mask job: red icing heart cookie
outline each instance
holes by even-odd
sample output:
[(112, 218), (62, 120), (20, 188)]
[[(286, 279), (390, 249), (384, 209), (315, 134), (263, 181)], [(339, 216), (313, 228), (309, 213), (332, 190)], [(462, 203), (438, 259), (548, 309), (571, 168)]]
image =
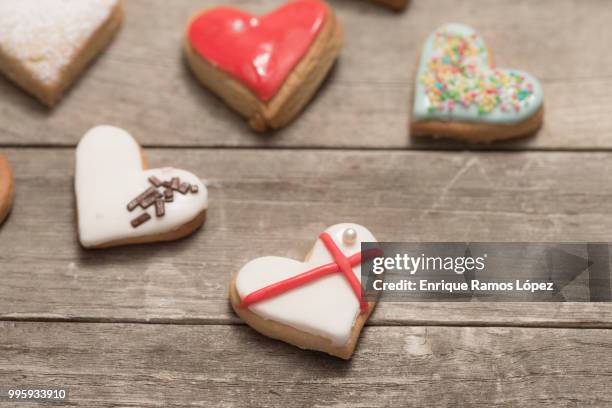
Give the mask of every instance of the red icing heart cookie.
[(268, 101), (276, 94), (290, 72), (308, 49), (318, 34), (326, 19), (327, 7), (319, 1), (300, 1), (288, 4), (260, 18), (239, 10), (227, 7), (220, 7), (200, 15), (192, 23), (189, 29), (189, 38), (192, 45), (200, 55), (216, 66), (239, 80), (256, 94), (262, 101)]
[(197, 77), (209, 88), (218, 94), (232, 107), (250, 120), (250, 125), (258, 131), (269, 127), (275, 128), (283, 126), (296, 116), (314, 93), (331, 67), (340, 49), (342, 36), (341, 28), (331, 9), (324, 2), (317, 0), (295, 0), (264, 16), (257, 17), (243, 11), (227, 7), (219, 7), (196, 14), (188, 26), (185, 43), (188, 62)]

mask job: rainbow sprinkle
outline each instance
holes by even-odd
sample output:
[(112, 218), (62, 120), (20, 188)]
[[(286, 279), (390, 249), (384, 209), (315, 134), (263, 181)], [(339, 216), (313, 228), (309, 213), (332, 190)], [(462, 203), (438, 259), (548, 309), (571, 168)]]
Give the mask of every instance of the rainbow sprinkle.
[(533, 86), (521, 73), (493, 68), (489, 65), (487, 52), (485, 44), (478, 34), (474, 33), (467, 36), (443, 29), (435, 33), (433, 57), (429, 60), (420, 80), (424, 87), (426, 96), (429, 101), (428, 109), (429, 113), (440, 112), (452, 112), (458, 105), (465, 108), (476, 107), (478, 114), (483, 115), (491, 112), (498, 107), (504, 112), (514, 111), (519, 112), (523, 104), (528, 105), (533, 96), (534, 92)]

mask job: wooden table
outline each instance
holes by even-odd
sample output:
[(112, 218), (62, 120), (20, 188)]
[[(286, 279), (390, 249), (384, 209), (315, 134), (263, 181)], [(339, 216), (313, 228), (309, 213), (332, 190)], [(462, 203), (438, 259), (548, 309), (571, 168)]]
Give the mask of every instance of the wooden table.
[[(396, 14), (365, 1), (330, 0), (346, 27), (346, 44), (335, 70), (307, 111), (289, 129), (259, 136), (193, 79), (182, 61), (180, 43), (183, 24), (192, 12), (215, 3), (211, 0), (127, 0), (127, 18), (119, 37), (54, 111), (47, 110), (7, 81), (0, 79), (0, 148), (12, 163), (16, 174), (17, 197), (12, 215), (0, 231), (0, 386), (42, 385), (69, 386), (72, 406), (368, 406), (610, 406), (612, 402), (612, 304), (381, 303), (363, 333), (353, 360), (346, 362), (265, 338), (242, 324), (230, 310), (226, 293), (231, 274), (253, 257), (271, 254), (301, 259), (324, 227), (345, 220), (367, 225), (381, 241), (612, 241), (612, 52), (612, 8), (606, 0), (462, 0), (414, 0), (405, 13)], [(89, 127), (109, 123), (128, 129), (142, 142), (153, 166), (173, 165), (192, 170), (207, 180), (211, 202), (205, 229), (180, 242), (85, 252), (77, 243), (73, 189), (74, 146)], [(409, 109), (418, 51), (427, 33), (449, 20), (474, 25), (493, 46), (498, 64), (528, 70), (542, 80), (546, 97), (546, 124), (535, 138), (475, 148), (450, 142), (411, 139), (408, 133)], [(282, 2), (278, 0), (233, 0), (232, 4), (260, 13)]]

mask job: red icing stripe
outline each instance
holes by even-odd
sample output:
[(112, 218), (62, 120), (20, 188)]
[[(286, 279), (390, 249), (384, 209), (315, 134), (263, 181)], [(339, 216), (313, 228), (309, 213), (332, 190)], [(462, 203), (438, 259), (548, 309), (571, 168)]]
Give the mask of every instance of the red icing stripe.
[(295, 0), (264, 16), (258, 17), (233, 8), (219, 7), (206, 11), (195, 18), (189, 27), (188, 34), (191, 44), (203, 58), (241, 82), (264, 101), (270, 100), (278, 91), (291, 71), (307, 52), (323, 26), (328, 12), (327, 6), (320, 0)]
[[(247, 308), (257, 303), (280, 295), (291, 290), (328, 275), (341, 272), (346, 278), (360, 303), (360, 307), (361, 313), (366, 313), (368, 306), (367, 302), (362, 298), (361, 285), (354, 273), (352, 268), (360, 264), (362, 257), (361, 251), (349, 257), (345, 256), (328, 233), (324, 232), (319, 236), (334, 259), (334, 262), (326, 264), (292, 277), (275, 283), (260, 289), (244, 297), (238, 307), (243, 308)], [(379, 256), (381, 251), (370, 251), (367, 255), (368, 258)]]
[(319, 236), (336, 262), (340, 271), (345, 277), (347, 279), (360, 303), (361, 312), (363, 313), (367, 310), (368, 304), (363, 300), (361, 289), (361, 285), (354, 273), (352, 269), (353, 266), (348, 259), (337, 246), (333, 239), (329, 234), (324, 232)]

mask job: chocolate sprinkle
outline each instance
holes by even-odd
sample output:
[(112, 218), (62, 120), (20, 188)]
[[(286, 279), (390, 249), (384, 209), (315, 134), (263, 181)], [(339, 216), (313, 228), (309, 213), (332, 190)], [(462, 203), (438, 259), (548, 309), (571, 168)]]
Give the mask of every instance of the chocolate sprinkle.
[[(162, 181), (157, 176), (152, 176), (147, 179), (153, 186), (148, 188), (142, 193), (134, 199), (128, 203), (127, 208), (130, 212), (139, 206), (146, 209), (154, 204), (156, 217), (164, 217), (166, 204), (174, 201), (174, 190), (178, 191), (184, 195), (190, 193), (198, 193), (199, 187), (186, 182), (181, 183), (180, 177), (173, 177), (170, 181), (166, 180)], [(131, 225), (136, 228), (153, 218), (146, 212), (131, 221)], [(164, 186), (163, 194), (157, 189)]]
[(155, 201), (162, 195), (156, 190), (155, 189), (155, 193), (148, 196), (143, 200), (140, 202), (140, 206), (144, 209), (148, 208), (149, 207), (155, 203)]
[(157, 189), (154, 187), (149, 187), (149, 188), (139, 195), (128, 204), (127, 207), (128, 211), (133, 211), (141, 202), (143, 200), (148, 197), (148, 196), (157, 192)]
[(143, 213), (138, 217), (132, 220), (131, 223), (132, 227), (134, 228), (138, 228), (138, 227), (151, 219), (151, 216), (147, 213)]
[(152, 177), (149, 177), (148, 181), (156, 187), (160, 187), (162, 185), (162, 181), (160, 180), (155, 176), (150, 176)]
[(184, 195), (185, 194), (189, 191), (191, 186), (190, 185), (190, 184), (185, 182), (181, 184), (178, 189), (179, 192)]
[(166, 189), (164, 192), (164, 198), (166, 202), (173, 202), (174, 195), (173, 190), (169, 189)]
[(133, 211), (140, 203), (141, 202), (135, 199), (128, 203), (127, 208), (129, 212)]
[(155, 205), (156, 215), (157, 217), (161, 217), (165, 215), (165, 204), (163, 199), (162, 198), (158, 198), (157, 200), (156, 198)]

